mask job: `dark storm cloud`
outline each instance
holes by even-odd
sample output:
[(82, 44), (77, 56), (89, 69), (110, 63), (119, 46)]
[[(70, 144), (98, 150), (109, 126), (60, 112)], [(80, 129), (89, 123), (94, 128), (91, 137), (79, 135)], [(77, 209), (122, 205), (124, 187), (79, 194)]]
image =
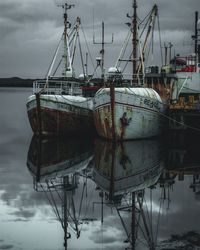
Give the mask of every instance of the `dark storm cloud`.
[(12, 249), (14, 246), (10, 244), (6, 244), (2, 242), (4, 242), (4, 240), (0, 239), (0, 250)]
[(10, 244), (6, 245), (7, 244), (4, 245), (0, 245), (0, 250), (4, 250), (13, 249), (14, 246)]
[[(0, 23), (1, 39), (5, 39), (7, 35), (13, 34), (13, 35), (18, 32), (23, 32), (23, 31), (28, 24), (30, 28), (31, 28), (31, 24), (34, 23), (35, 30), (38, 24), (46, 21), (52, 21), (52, 13), (46, 10), (48, 9), (44, 8), (43, 7), (43, 3), (44, 1), (41, 2), (40, 7), (38, 4), (34, 4), (34, 1), (26, 1), (28, 2), (22, 1), (11, 1), (7, 0), (9, 1), (0, 2)], [(25, 36), (24, 36), (20, 38), (25, 38)], [(32, 29), (30, 29), (30, 33), (31, 31)], [(12, 36), (8, 38), (12, 38)]]
[(6, 18), (4, 19), (9, 20), (17, 24), (21, 24), (22, 26), (26, 23), (38, 22), (50, 20), (54, 19), (53, 13), (53, 9), (50, 8), (53, 7), (53, 1), (49, 1), (45, 0), (39, 2), (36, 0), (37, 1), (32, 0), (28, 1), (21, 0), (23, 1), (15, 1), (7, 0), (9, 1), (0, 2), (1, 15), (1, 19)]
[(161, 1), (157, 1), (159, 8), (159, 13), (161, 21), (161, 27), (165, 30), (186, 30), (191, 31), (194, 27), (195, 11), (199, 11), (200, 9), (198, 0), (193, 0), (189, 1), (185, 0), (172, 1), (170, 0), (166, 1), (160, 0)]
[[(14, 76), (18, 76), (26, 78), (41, 77), (45, 75), (62, 32), (62, 9), (57, 7), (57, 4), (62, 3), (64, 0), (45, 0), (41, 1), (37, 0), (5, 0), (0, 2), (0, 77)], [(122, 0), (86, 0), (82, 1), (78, 0), (72, 0), (68, 2), (77, 5), (69, 13), (69, 19), (73, 22), (76, 17), (80, 16), (86, 32), (89, 44), (93, 51), (97, 51), (93, 55), (94, 59), (98, 55), (99, 47), (92, 44), (93, 27), (94, 25), (96, 38), (100, 41), (101, 37), (101, 21), (105, 21), (105, 32), (106, 40), (110, 41), (111, 37), (111, 33), (114, 33), (114, 42), (113, 46), (106, 46), (107, 60), (106, 67), (111, 66), (116, 59), (119, 53), (121, 44), (127, 31), (127, 27), (123, 24), (128, 21), (126, 14), (132, 14), (132, 0), (120, 1)], [(141, 20), (147, 14), (155, 3), (158, 5), (159, 10), (160, 24), (163, 38), (163, 42), (169, 42), (175, 43), (181, 54), (184, 50), (187, 54), (192, 47), (183, 47), (183, 43), (188, 44), (191, 40), (194, 28), (194, 12), (200, 9), (198, 0), (179, 0), (175, 1), (171, 0), (138, 0), (138, 14)], [(156, 46), (159, 46), (157, 42)]]
[(20, 217), (24, 218), (29, 219), (33, 217), (34, 217), (35, 213), (32, 211), (27, 210), (23, 209), (19, 209), (21, 210), (11, 213), (10, 214), (10, 215), (14, 215), (16, 217)]
[[(120, 237), (119, 239), (117, 234), (116, 236), (104, 236), (103, 242), (105, 243), (103, 244), (107, 244), (111, 243), (114, 244), (117, 242), (121, 243)], [(99, 236), (100, 232), (98, 232), (98, 235), (94, 235), (94, 233), (90, 239), (94, 241), (94, 243), (102, 244), (102, 240)]]

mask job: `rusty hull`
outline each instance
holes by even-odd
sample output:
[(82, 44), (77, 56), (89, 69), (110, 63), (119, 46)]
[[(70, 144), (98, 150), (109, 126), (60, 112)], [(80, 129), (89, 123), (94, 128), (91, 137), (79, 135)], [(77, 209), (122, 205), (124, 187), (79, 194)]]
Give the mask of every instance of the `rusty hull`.
[(127, 140), (144, 138), (151, 137), (158, 135), (161, 131), (162, 127), (163, 116), (160, 114), (164, 113), (164, 106), (159, 96), (153, 89), (143, 88), (115, 88), (115, 95), (113, 99), (113, 104), (109, 89), (108, 89), (104, 89), (95, 96), (94, 119), (97, 132), (100, 136), (113, 141), (118, 140)]
[[(114, 120), (114, 125), (113, 124), (113, 118), (112, 114), (113, 110), (111, 109), (111, 105), (108, 104), (94, 111), (94, 120), (96, 129), (101, 137), (107, 138), (111, 140), (122, 140), (125, 138), (127, 126), (129, 126), (129, 124), (132, 118), (133, 114), (133, 108), (126, 106), (124, 106), (123, 111), (124, 111), (119, 119), (118, 123), (115, 115)], [(115, 134), (113, 134), (113, 125), (114, 129)]]
[[(94, 124), (92, 111), (91, 111), (89, 116), (84, 116), (79, 114), (66, 112), (63, 111), (50, 109), (41, 107), (40, 113), (41, 121), (41, 133), (43, 136), (48, 135), (57, 135), (73, 133), (80, 131), (81, 132), (86, 131), (90, 131), (94, 129)], [(37, 108), (34, 108), (28, 111), (29, 122), (34, 133), (35, 134), (40, 134), (40, 125), (39, 119), (38, 112)]]

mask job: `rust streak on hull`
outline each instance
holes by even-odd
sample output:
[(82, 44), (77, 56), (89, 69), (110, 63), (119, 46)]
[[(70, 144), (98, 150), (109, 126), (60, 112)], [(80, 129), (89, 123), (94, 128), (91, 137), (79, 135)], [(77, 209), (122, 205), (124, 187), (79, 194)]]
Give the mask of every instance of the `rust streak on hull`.
[[(52, 135), (67, 134), (79, 131), (79, 130), (83, 132), (84, 131), (88, 130), (89, 131), (93, 130), (94, 126), (93, 116), (91, 111), (91, 115), (87, 117), (78, 115), (74, 113), (72, 113), (56, 110), (41, 107), (40, 111), (41, 121), (41, 133), (43, 136), (46, 135)], [(29, 109), (28, 114), (30, 124), (34, 133), (39, 135), (40, 127), (39, 129), (40, 123), (38, 123), (38, 112), (37, 108), (34, 108), (30, 110)]]

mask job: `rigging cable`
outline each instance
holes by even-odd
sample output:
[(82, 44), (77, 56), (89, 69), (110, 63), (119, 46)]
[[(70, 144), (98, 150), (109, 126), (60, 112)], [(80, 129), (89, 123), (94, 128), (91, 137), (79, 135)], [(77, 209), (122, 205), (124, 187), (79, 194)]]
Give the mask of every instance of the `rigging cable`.
[[(70, 39), (69, 44), (69, 47), (71, 45), (72, 41), (74, 41), (75, 40), (74, 44), (74, 48), (75, 47), (76, 39), (75, 39), (74, 38), (76, 34), (75, 30), (75, 26), (73, 29), (72, 28), (68, 36), (68, 39)], [(62, 56), (61, 58), (54, 72), (53, 73), (53, 77), (55, 75), (62, 62), (63, 58)], [(72, 58), (72, 65), (73, 63), (73, 56)], [(63, 38), (63, 34), (61, 39), (62, 41)], [(72, 35), (73, 37), (71, 39), (70, 38)], [(73, 54), (75, 54), (75, 51), (74, 52)], [(75, 48), (74, 49), (75, 50)]]
[(55, 76), (56, 73), (62, 62), (63, 58), (61, 58), (55, 70), (52, 75)]
[(95, 68), (95, 67), (91, 53), (89, 48), (85, 33), (83, 28), (81, 24), (81, 30), (83, 34), (86, 45), (86, 47), (88, 51), (89, 56), (93, 67), (94, 70)]
[(83, 72), (84, 76), (84, 80), (85, 78), (85, 70), (84, 65), (82, 52), (80, 40), (79, 33), (78, 35), (79, 49), (80, 50), (81, 62)]
[[(73, 47), (72, 52), (73, 50), (72, 55), (72, 63), (73, 65), (75, 55), (77, 42), (78, 30), (76, 30), (76, 33), (74, 35), (72, 40), (70, 41), (73, 41)], [(76, 39), (75, 37), (76, 35)], [(70, 47), (70, 44), (69, 45)]]
[[(149, 19), (148, 19), (145, 24), (143, 28), (141, 33), (140, 34), (139, 38), (141, 38), (146, 28), (149, 21)], [(152, 11), (151, 10), (148, 14), (139, 25), (140, 25), (144, 22), (147, 17), (149, 18)]]
[(48, 82), (48, 78), (52, 70), (55, 60), (59, 50), (61, 44), (62, 38), (63, 40), (63, 35), (62, 35), (60, 40), (56, 49), (51, 63), (49, 67), (46, 75), (45, 77), (45, 79), (46, 77)]
[(128, 64), (131, 59), (133, 52), (131, 52), (131, 53), (128, 60), (127, 60), (123, 69), (121, 72), (123, 73), (125, 70)]
[(152, 190), (153, 189), (149, 188), (150, 192), (150, 195), (151, 199), (150, 197), (151, 203), (151, 215), (150, 217), (150, 213), (148, 209), (148, 205), (146, 200), (144, 197), (145, 208), (146, 206), (146, 212), (147, 216), (146, 217), (146, 222), (148, 219), (149, 225), (149, 240), (150, 244), (152, 242), (153, 244), (154, 239), (153, 235), (152, 222)]
[(153, 41), (151, 40), (149, 45), (148, 50), (146, 54), (146, 64), (148, 64), (148, 63), (150, 52), (152, 45)]
[[(151, 9), (147, 15), (146, 15), (142, 21), (140, 21), (139, 25), (141, 25), (150, 15), (152, 11)], [(138, 19), (139, 19), (139, 18), (138, 17)]]
[(160, 24), (159, 17), (159, 13), (157, 13), (157, 20), (158, 24), (159, 38), (160, 47), (161, 57), (161, 65), (163, 65), (163, 60), (162, 47), (161, 35)]
[[(60, 222), (62, 226), (63, 229), (63, 225), (62, 220), (59, 214), (58, 210), (56, 210), (51, 201), (48, 195), (47, 194), (47, 193), (44, 189), (43, 185), (42, 185), (40, 181), (40, 185), (42, 189), (45, 194), (45, 196), (46, 196), (49, 203), (53, 210), (55, 214), (56, 216), (57, 214), (58, 219)], [(49, 191), (51, 194), (50, 188)], [(45, 181), (46, 183), (48, 182), (46, 181)], [(49, 188), (49, 187), (47, 184), (48, 188)]]
[[(158, 232), (160, 221), (161, 214), (162, 210), (161, 212), (162, 207), (161, 209), (162, 199), (160, 199), (160, 203), (158, 217), (157, 225), (156, 230), (156, 237), (155, 241), (157, 242), (158, 236)], [(162, 192), (163, 194), (164, 190), (163, 188), (161, 191), (161, 198), (162, 196)], [(164, 200), (163, 201), (164, 203)]]
[(117, 69), (120, 65), (120, 58), (123, 58), (128, 45), (129, 39), (130, 41), (131, 33), (131, 29), (129, 29), (128, 33), (123, 43), (119, 56), (115, 64), (115, 66)]
[[(83, 218), (85, 218), (88, 210), (89, 205), (91, 204), (91, 200), (94, 192), (94, 188), (92, 188), (92, 191), (89, 198), (88, 198), (86, 193), (86, 197), (85, 201), (86, 199), (86, 203), (85, 206), (86, 204), (85, 209), (85, 213)], [(82, 231), (83, 223), (82, 224), (80, 227), (80, 233)], [(88, 178), (87, 176), (86, 178)]]
[(167, 119), (175, 122), (186, 127), (196, 131), (200, 132), (200, 129), (196, 127), (191, 126), (183, 122), (178, 121), (172, 118), (171, 117), (164, 114), (160, 112), (161, 113), (159, 114)]

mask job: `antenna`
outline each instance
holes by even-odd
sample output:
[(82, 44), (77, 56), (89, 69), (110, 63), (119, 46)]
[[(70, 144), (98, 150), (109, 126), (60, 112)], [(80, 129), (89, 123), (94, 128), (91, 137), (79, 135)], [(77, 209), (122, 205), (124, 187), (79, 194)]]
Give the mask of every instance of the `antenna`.
[(101, 60), (101, 64), (100, 62), (102, 74), (101, 73), (102, 83), (104, 85), (105, 72), (104, 67), (104, 62), (105, 48), (104, 50), (105, 44), (112, 44), (114, 40), (114, 36), (112, 32), (112, 38), (111, 42), (105, 42), (104, 35), (104, 23), (102, 20), (102, 41), (100, 42), (96, 42), (95, 39), (95, 34), (93, 34), (93, 44), (101, 44), (102, 46), (100, 53), (102, 55)]
[(169, 64), (171, 60), (171, 52), (173, 45), (170, 41), (169, 44)]
[(164, 47), (163, 47), (165, 50), (165, 65), (167, 65), (168, 61), (167, 59), (168, 55), (168, 48), (169, 50), (169, 64), (171, 60), (171, 50), (173, 46), (173, 45), (170, 41), (168, 44), (164, 43)]

